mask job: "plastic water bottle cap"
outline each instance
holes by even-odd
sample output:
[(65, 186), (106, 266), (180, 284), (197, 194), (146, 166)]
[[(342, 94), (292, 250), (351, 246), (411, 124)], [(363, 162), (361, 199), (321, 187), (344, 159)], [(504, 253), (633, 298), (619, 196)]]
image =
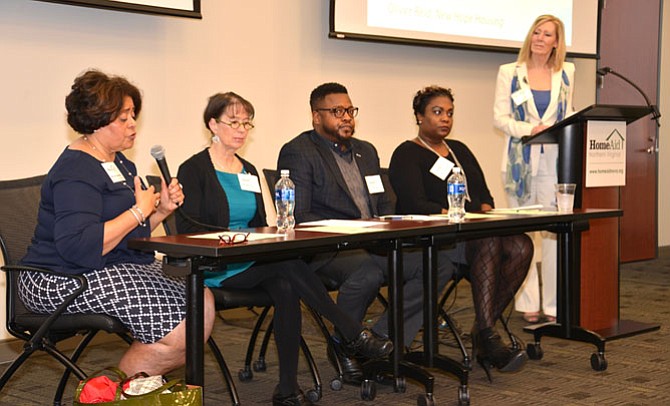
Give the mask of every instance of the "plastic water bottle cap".
[(290, 171), (287, 169), (281, 169), (280, 174), (282, 176), (289, 176)]

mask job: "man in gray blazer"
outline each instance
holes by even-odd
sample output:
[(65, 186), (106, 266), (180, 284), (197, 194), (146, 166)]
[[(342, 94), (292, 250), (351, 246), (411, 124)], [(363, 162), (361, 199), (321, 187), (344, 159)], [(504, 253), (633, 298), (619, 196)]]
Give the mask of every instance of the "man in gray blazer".
[[(339, 83), (325, 83), (314, 89), (310, 97), (313, 130), (303, 132), (283, 146), (279, 154), (277, 170), (289, 169), (291, 178), (296, 186), (295, 218), (297, 223), (326, 219), (364, 219), (393, 213), (395, 209), (388, 190), (384, 190), (380, 174), (380, 162), (376, 149), (371, 143), (353, 138), (358, 108), (353, 106), (346, 88)], [(375, 298), (387, 275), (387, 258), (381, 253), (372, 253), (365, 250), (352, 250), (318, 255), (309, 263), (330, 285), (339, 286), (337, 304), (346, 312), (362, 322), (368, 307)], [(404, 343), (410, 345), (423, 323), (423, 284), (422, 280), (423, 264), (421, 251), (405, 251), (403, 256), (404, 294)], [(344, 381), (350, 383), (359, 383), (363, 375), (357, 359), (349, 358), (339, 350), (335, 353), (344, 369)], [(442, 289), (454, 272), (454, 265), (441, 250), (438, 259), (438, 289)], [(388, 320), (385, 312), (372, 329), (375, 334), (388, 337)]]

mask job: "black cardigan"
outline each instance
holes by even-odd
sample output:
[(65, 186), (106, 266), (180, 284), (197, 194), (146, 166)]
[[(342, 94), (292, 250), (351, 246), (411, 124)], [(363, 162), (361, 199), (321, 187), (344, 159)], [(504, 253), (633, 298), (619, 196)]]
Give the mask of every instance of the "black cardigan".
[[(396, 213), (401, 214), (436, 214), (448, 208), (447, 197), (447, 183), (429, 172), (438, 157), (435, 153), (411, 141), (405, 141), (394, 150), (390, 163), (389, 170), (390, 181), (397, 196)], [(458, 159), (467, 178), (468, 189), (471, 201), (466, 203), (466, 211), (475, 212), (481, 210), (481, 205), (485, 203), (494, 206), (493, 198), (488, 188), (482, 171), (475, 157), (464, 143), (454, 140), (446, 140), (448, 145)], [(454, 162), (453, 157), (447, 157), (450, 161)]]
[[(230, 210), (227, 197), (217, 178), (215, 170), (209, 155), (208, 148), (191, 157), (180, 166), (177, 177), (183, 186), (185, 198), (182, 208), (188, 216), (199, 222), (217, 227), (228, 227), (230, 219)], [(262, 227), (267, 226), (262, 193), (255, 193), (257, 209), (255, 215), (249, 223), (249, 227)], [(189, 222), (177, 212), (176, 220), (178, 233), (184, 233), (202, 232), (213, 230)], [(258, 173), (255, 167), (247, 161), (237, 156), (241, 160), (246, 171), (258, 177)]]

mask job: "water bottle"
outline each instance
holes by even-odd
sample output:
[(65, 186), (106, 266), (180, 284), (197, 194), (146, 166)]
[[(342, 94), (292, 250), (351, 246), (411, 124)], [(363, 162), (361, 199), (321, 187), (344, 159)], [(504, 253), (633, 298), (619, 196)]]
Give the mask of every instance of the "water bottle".
[(281, 177), (277, 182), (275, 186), (275, 202), (277, 217), (277, 226), (278, 232), (287, 232), (293, 229), (295, 225), (294, 211), (295, 203), (295, 186), (289, 177), (289, 170), (283, 168), (280, 172)]
[(454, 167), (451, 174), (447, 180), (448, 210), (448, 219), (452, 222), (462, 222), (465, 216), (465, 179), (460, 167)]

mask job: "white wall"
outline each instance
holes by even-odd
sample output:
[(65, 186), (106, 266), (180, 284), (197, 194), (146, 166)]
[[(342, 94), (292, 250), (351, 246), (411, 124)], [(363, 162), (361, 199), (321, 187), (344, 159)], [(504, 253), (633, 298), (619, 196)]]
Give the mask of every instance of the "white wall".
[[(360, 107), (356, 135), (375, 144), (385, 167), (395, 146), (416, 135), (411, 106), (412, 95), (421, 87), (433, 83), (453, 88), (455, 93), (456, 121), (452, 136), (465, 141), (479, 158), (497, 200), (504, 201), (498, 174), (503, 137), (493, 130), (491, 122), (494, 85), (498, 65), (514, 60), (514, 54), (495, 53), (328, 40), (328, 1), (302, 0), (250, 0), (237, 2), (202, 0), (203, 20), (133, 14), (22, 0), (0, 1), (0, 82), (4, 97), (0, 97), (0, 180), (45, 173), (65, 146), (76, 136), (65, 123), (64, 99), (75, 76), (90, 67), (126, 76), (143, 90), (144, 101), (135, 148), (128, 154), (138, 165), (140, 173), (158, 172), (148, 150), (155, 144), (164, 145), (173, 174), (181, 162), (207, 145), (208, 140), (201, 117), (208, 96), (219, 91), (234, 90), (250, 100), (257, 109), (256, 125), (242, 154), (259, 168), (274, 167), (279, 147), (310, 125), (309, 92), (321, 82), (338, 81), (348, 86), (353, 103)], [(595, 99), (595, 60), (577, 60), (576, 109), (591, 105)], [(664, 244), (670, 244), (670, 236), (664, 236)], [(665, 166), (665, 179), (670, 168)]]

